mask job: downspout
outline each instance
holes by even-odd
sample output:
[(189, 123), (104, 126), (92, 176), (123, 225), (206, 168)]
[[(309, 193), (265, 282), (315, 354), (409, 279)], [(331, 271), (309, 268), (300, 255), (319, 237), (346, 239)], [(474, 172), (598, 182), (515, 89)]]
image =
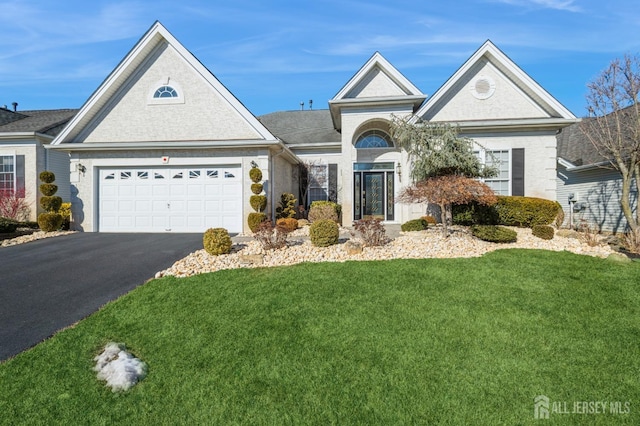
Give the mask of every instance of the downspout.
[(275, 207), (274, 186), (275, 164), (275, 159), (280, 156), (285, 152), (285, 147), (281, 145), (281, 151), (278, 153), (271, 156), (270, 161), (270, 169), (269, 167), (270, 175), (270, 183), (269, 188), (271, 203), (271, 219), (274, 224), (275, 222)]

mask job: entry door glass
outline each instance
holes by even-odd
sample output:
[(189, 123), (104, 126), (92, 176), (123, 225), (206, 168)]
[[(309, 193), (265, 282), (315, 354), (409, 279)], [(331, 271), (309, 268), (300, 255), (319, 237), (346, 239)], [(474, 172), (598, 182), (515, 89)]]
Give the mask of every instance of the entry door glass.
[(364, 216), (365, 218), (370, 217), (382, 219), (384, 220), (385, 196), (384, 191), (384, 172), (365, 172), (363, 175), (363, 204)]

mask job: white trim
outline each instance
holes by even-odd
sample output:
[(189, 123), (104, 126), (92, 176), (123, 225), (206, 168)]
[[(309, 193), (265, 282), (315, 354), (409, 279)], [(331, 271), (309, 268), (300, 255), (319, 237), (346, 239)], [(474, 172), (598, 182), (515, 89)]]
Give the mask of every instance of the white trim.
[[(185, 103), (185, 95), (181, 85), (176, 81), (171, 79), (171, 77), (168, 77), (157, 82), (149, 88), (147, 99), (147, 105), (183, 104)], [(158, 89), (165, 86), (170, 87), (174, 89), (178, 97), (169, 97), (159, 98), (153, 97)]]

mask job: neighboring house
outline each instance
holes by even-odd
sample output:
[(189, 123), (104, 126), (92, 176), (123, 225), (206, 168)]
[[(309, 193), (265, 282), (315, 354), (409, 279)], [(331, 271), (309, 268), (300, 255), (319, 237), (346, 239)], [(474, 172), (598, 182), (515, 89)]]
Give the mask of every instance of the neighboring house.
[(45, 170), (53, 171), (57, 177), (55, 183), (59, 188), (57, 194), (66, 202), (70, 201), (69, 182), (69, 157), (67, 153), (51, 151), (44, 149), (78, 110), (70, 109), (27, 111), (10, 110), (3, 106), (0, 110), (0, 190), (12, 193), (19, 197), (24, 197), (30, 210), (30, 220), (36, 220), (39, 209), (39, 173)]
[(424, 214), (425, 206), (397, 204), (394, 198), (401, 188), (410, 183), (407, 153), (395, 147), (388, 127), (393, 116), (417, 116), (426, 120), (457, 122), (463, 134), (478, 141), (487, 152), (479, 150), (480, 158), (499, 158), (500, 175), (486, 182), (500, 194), (533, 196), (556, 199), (556, 132), (575, 122), (577, 118), (488, 41), (429, 99), (379, 53), (375, 53), (329, 101), (329, 110), (276, 112), (256, 118), (183, 46), (157, 21), (91, 96), (68, 125), (51, 144), (51, 150), (70, 153), (74, 228), (87, 231), (143, 231), (203, 232), (207, 227), (222, 226), (233, 232), (246, 232), (251, 182), (247, 173), (255, 161), (262, 170), (271, 214), (282, 192), (298, 193), (298, 165), (305, 162), (312, 171), (306, 205), (315, 200), (333, 200), (342, 204), (342, 222), (347, 225), (360, 218), (372, 216), (397, 224)]
[[(622, 191), (620, 173), (612, 167), (610, 161), (599, 154), (593, 145), (583, 133), (579, 124), (575, 124), (562, 130), (557, 137), (558, 148), (557, 161), (557, 199), (564, 209), (565, 215), (565, 225), (577, 226), (583, 221), (590, 226), (597, 226), (599, 230), (614, 232), (625, 232), (627, 228), (627, 223), (619, 203)], [(638, 194), (637, 186), (633, 186), (632, 205), (636, 205)]]

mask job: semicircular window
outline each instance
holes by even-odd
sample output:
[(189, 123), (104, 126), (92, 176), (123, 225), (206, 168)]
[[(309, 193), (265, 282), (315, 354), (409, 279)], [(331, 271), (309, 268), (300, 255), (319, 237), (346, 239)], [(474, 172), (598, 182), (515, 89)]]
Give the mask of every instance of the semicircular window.
[(386, 148), (394, 146), (389, 135), (384, 132), (377, 130), (369, 130), (360, 135), (357, 140), (355, 144), (355, 148)]
[(159, 87), (155, 92), (153, 96), (155, 98), (178, 98), (178, 93), (173, 87), (166, 85)]

